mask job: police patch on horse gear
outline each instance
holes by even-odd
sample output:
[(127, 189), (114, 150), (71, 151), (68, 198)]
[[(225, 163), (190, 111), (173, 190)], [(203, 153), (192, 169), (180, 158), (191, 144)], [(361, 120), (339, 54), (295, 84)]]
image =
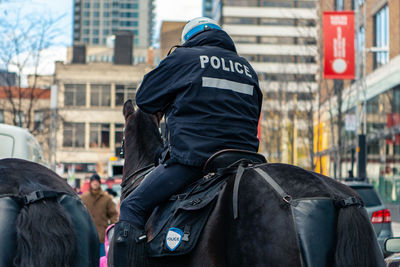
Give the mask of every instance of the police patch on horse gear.
[(166, 246), (170, 251), (174, 251), (180, 244), (182, 240), (183, 235), (183, 231), (181, 229), (172, 227), (174, 228), (170, 228), (168, 232), (167, 233), (165, 242)]

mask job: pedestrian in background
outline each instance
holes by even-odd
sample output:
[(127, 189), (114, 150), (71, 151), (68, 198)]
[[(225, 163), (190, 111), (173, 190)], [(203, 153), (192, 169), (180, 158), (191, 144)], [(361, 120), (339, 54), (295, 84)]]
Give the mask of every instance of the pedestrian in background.
[(112, 196), (102, 190), (100, 186), (101, 184), (101, 180), (98, 174), (93, 174), (90, 180), (90, 189), (81, 196), (83, 202), (87, 208), (97, 229), (98, 234), (100, 243), (100, 257), (105, 255), (105, 249), (104, 245), (106, 228), (111, 224), (116, 222), (118, 219), (118, 214), (115, 203), (113, 201)]

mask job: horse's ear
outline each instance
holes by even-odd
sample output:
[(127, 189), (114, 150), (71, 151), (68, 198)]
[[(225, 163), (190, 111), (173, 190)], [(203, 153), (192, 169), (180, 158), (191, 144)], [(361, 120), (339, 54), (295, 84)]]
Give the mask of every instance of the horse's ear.
[(135, 109), (131, 99), (127, 100), (124, 104), (123, 109), (123, 114), (126, 121), (128, 117), (134, 113)]

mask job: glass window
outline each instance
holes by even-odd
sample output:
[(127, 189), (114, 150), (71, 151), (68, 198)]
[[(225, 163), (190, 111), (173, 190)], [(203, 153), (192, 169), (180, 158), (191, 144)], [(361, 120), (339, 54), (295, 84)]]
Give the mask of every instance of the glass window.
[(0, 110), (0, 123), (4, 123), (4, 110)]
[(103, 17), (110, 17), (110, 12), (106, 11), (108, 12), (103, 12)]
[(93, 16), (97, 18), (98, 16), (99, 18), (100, 14), (98, 11), (94, 11), (96, 12), (93, 12)]
[(90, 32), (90, 30), (88, 29), (84, 29), (83, 32), (85, 34), (89, 34)]
[(116, 85), (116, 91), (115, 104), (116, 106), (120, 106), (124, 104), (128, 99), (132, 99), (134, 102), (135, 98), (136, 91), (137, 85), (135, 84), (131, 84), (133, 85)]
[(99, 148), (97, 147), (108, 148), (109, 146), (110, 126), (109, 124), (91, 123), (90, 126), (90, 148)]
[[(377, 12), (374, 18), (375, 33), (374, 42), (375, 47), (385, 49), (389, 49), (389, 14), (388, 5), (386, 5)], [(375, 53), (374, 62), (374, 67), (377, 68), (385, 64), (389, 61), (389, 51), (380, 51)]]
[(90, 2), (85, 2), (84, 5), (85, 8), (90, 8)]
[(124, 124), (115, 124), (115, 147), (117, 148), (121, 146), (121, 144), (123, 137), (124, 131), (123, 133), (124, 129)]
[(92, 84), (91, 87), (91, 106), (110, 106), (110, 99), (111, 89), (109, 84)]
[(64, 86), (65, 90), (64, 97), (64, 105), (67, 106), (85, 106), (86, 104), (86, 85), (84, 84), (65, 84)]
[(104, 35), (109, 35), (110, 32), (109, 29), (104, 29), (103, 32)]
[(93, 33), (94, 35), (98, 35), (99, 34), (99, 30), (97, 29), (93, 29)]
[(36, 130), (43, 131), (44, 129), (44, 111), (40, 110), (36, 110), (38, 111), (34, 111), (34, 129)]
[(344, 0), (335, 0), (335, 10), (340, 11), (344, 10)]
[(90, 25), (90, 21), (88, 20), (84, 20), (83, 24), (86, 26), (89, 26)]
[(63, 136), (63, 146), (66, 147), (84, 147), (85, 139), (85, 124), (83, 123), (70, 123), (66, 122), (64, 123)]
[(100, 22), (99, 24), (99, 20), (93, 20), (93, 26), (99, 26)]
[(99, 38), (93, 38), (92, 41), (93, 44), (99, 44)]
[(13, 123), (17, 126), (23, 127), (23, 126), (25, 122), (25, 115), (23, 111), (17, 111), (16, 114), (15, 119), (15, 123)]
[(100, 3), (96, 2), (97, 3), (93, 3), (93, 8), (99, 8), (100, 7)]
[(85, 11), (84, 13), (84, 17), (86, 17), (86, 18), (90, 17), (90, 12), (89, 11)]

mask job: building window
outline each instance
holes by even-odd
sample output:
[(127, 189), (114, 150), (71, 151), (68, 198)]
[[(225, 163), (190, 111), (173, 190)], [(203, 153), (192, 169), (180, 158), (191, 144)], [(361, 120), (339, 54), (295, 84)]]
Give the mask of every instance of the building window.
[(84, 14), (85, 19), (86, 18), (90, 17), (90, 12), (89, 11), (85, 11)]
[(85, 2), (84, 5), (85, 8), (90, 8), (90, 3), (89, 2)]
[(97, 147), (108, 148), (109, 146), (110, 126), (109, 124), (91, 123), (90, 126), (90, 148), (99, 148)]
[(99, 26), (100, 25), (99, 20), (93, 20), (93, 26)]
[(88, 20), (84, 20), (83, 24), (86, 26), (90, 26), (90, 21)]
[(111, 90), (110, 85), (92, 84), (91, 87), (91, 106), (110, 106), (110, 98)]
[(93, 44), (99, 44), (99, 38), (93, 38), (92, 41)]
[(135, 100), (136, 89), (137, 85), (135, 84), (133, 85), (116, 85), (116, 91), (115, 104), (116, 106), (120, 106), (122, 105), (129, 99)]
[(85, 139), (85, 124), (83, 123), (69, 123), (65, 122), (64, 124), (63, 135), (63, 146), (66, 147), (74, 147), (78, 148), (79, 147), (84, 147)]
[(335, 0), (335, 10), (340, 11), (344, 10), (344, 0)]
[(93, 29), (93, 35), (98, 35), (99, 34), (99, 30), (97, 29)]
[(85, 34), (89, 34), (90, 32), (90, 30), (88, 29), (84, 29), (83, 32)]
[(389, 61), (389, 50), (388, 52), (389, 46), (389, 14), (388, 5), (385, 6), (377, 12), (374, 18), (375, 30), (374, 45), (378, 48), (387, 49), (387, 51), (380, 51), (375, 53), (374, 62), (374, 67), (377, 68), (385, 64)]
[(124, 124), (115, 124), (115, 147), (117, 148), (121, 146), (122, 138), (123, 140), (124, 130)]
[(99, 8), (100, 7), (100, 3), (93, 3), (93, 8)]
[(4, 110), (0, 110), (0, 123), (4, 123)]
[(34, 111), (34, 129), (39, 131), (43, 131), (44, 129), (44, 111), (40, 110), (36, 111)]
[(16, 126), (23, 127), (23, 126), (25, 122), (25, 115), (23, 111), (17, 111), (15, 115), (15, 118), (14, 123)]
[(67, 106), (85, 106), (86, 104), (86, 85), (82, 84), (65, 84), (64, 105)]

